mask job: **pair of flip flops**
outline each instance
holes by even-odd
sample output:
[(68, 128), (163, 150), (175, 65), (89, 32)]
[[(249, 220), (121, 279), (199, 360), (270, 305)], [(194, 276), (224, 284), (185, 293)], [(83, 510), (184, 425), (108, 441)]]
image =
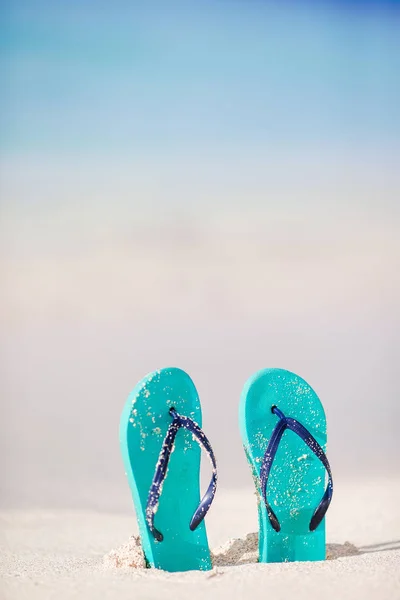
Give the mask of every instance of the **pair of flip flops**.
[[(148, 566), (170, 571), (209, 570), (212, 566), (204, 519), (216, 493), (217, 477), (216, 460), (210, 444), (203, 431), (200, 401), (193, 382), (185, 372), (176, 368), (168, 368), (151, 373), (138, 383), (128, 398), (122, 414), (120, 428), (120, 444), (126, 472), (134, 501), (144, 555)], [(251, 467), (258, 495), (259, 537), (259, 562), (268, 562), (324, 560), (325, 556), (325, 515), (331, 500), (333, 488), (331, 470), (325, 454), (326, 440), (326, 423), (324, 411), (318, 396), (304, 380), (289, 371), (278, 369), (266, 369), (257, 373), (248, 380), (242, 392), (239, 413), (240, 428), (245, 452)], [(212, 463), (212, 477), (204, 496), (200, 499), (200, 458), (201, 448), (206, 452)], [(325, 488), (325, 471), (329, 474)]]

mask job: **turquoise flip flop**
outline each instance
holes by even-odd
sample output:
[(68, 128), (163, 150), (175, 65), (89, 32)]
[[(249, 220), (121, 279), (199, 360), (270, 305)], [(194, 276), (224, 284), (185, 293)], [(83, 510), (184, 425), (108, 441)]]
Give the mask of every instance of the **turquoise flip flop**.
[[(206, 437), (200, 428), (202, 420), (200, 402), (195, 386), (189, 376), (182, 369), (168, 368), (151, 373), (139, 382), (128, 398), (121, 417), (120, 428), (120, 442), (123, 459), (136, 511), (143, 550), (148, 566), (169, 571), (208, 570), (212, 568), (204, 518), (215, 495), (217, 478), (216, 463), (212, 449)], [(200, 446), (207, 452), (213, 467), (212, 479), (206, 492), (201, 501), (199, 480), (200, 468)]]
[[(258, 372), (247, 381), (242, 392), (239, 414), (240, 428), (245, 452), (251, 467), (258, 494), (259, 536), (259, 562), (314, 561), (325, 559), (325, 514), (332, 498), (333, 486), (330, 466), (325, 454), (326, 442), (326, 422), (324, 410), (318, 396), (302, 378), (288, 371), (280, 369), (266, 369)], [(325, 490), (325, 470), (328, 474), (328, 482)]]

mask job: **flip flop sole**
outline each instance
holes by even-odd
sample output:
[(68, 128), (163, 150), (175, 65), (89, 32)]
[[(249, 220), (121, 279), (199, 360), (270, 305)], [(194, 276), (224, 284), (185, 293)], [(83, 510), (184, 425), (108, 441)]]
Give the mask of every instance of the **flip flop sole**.
[(325, 468), (299, 436), (287, 429), (284, 433), (272, 466), (267, 489), (267, 497), (281, 525), (281, 530), (277, 533), (271, 526), (261, 494), (260, 485), (260, 469), (271, 434), (277, 423), (277, 418), (270, 409), (275, 405), (286, 415), (298, 420), (308, 429), (325, 451), (326, 447), (326, 422), (324, 410), (318, 397), (311, 387), (300, 377), (288, 371), (280, 369), (266, 369), (258, 372), (247, 381), (242, 392), (239, 413), (240, 428), (245, 452), (251, 467), (258, 494), (259, 536), (259, 562), (310, 561), (323, 560), (325, 556), (325, 518), (313, 533), (309, 529), (310, 520), (324, 493), (325, 483)]
[(163, 541), (156, 541), (147, 526), (145, 515), (147, 499), (165, 435), (172, 420), (168, 410), (173, 407), (181, 414), (189, 417), (201, 427), (201, 407), (196, 389), (190, 377), (182, 370), (175, 368), (169, 368), (151, 373), (140, 381), (129, 396), (122, 413), (120, 425), (120, 444), (127, 477), (131, 490), (138, 521), (143, 550), (149, 566), (169, 571), (207, 570), (212, 568), (204, 521), (193, 532), (189, 528), (191, 519), (200, 501), (199, 473), (200, 469), (200, 448), (190, 432), (183, 428), (178, 431), (154, 521), (156, 528), (163, 533)]

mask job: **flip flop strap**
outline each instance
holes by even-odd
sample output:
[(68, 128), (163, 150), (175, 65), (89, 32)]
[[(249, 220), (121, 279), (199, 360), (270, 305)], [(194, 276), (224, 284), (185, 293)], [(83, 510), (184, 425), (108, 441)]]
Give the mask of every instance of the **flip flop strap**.
[(154, 475), (148, 496), (146, 511), (146, 521), (149, 528), (154, 537), (158, 541), (163, 541), (163, 534), (154, 526), (154, 517), (158, 507), (162, 490), (163, 483), (166, 477), (169, 460), (172, 452), (176, 435), (181, 426), (191, 432), (193, 437), (206, 452), (211, 460), (213, 470), (211, 481), (199, 505), (194, 513), (189, 525), (191, 531), (195, 530), (205, 517), (211, 505), (215, 495), (217, 482), (217, 469), (216, 460), (211, 445), (206, 436), (199, 426), (190, 418), (177, 413), (175, 409), (171, 408), (169, 412), (173, 419), (168, 429), (162, 446)]
[(333, 492), (333, 483), (331, 469), (326, 455), (322, 448), (312, 435), (300, 422), (293, 418), (285, 416), (277, 407), (273, 407), (273, 412), (280, 418), (272, 433), (265, 453), (260, 471), (260, 475), (261, 491), (271, 525), (275, 531), (280, 532), (280, 524), (267, 499), (267, 486), (272, 464), (279, 446), (280, 441), (285, 430), (289, 429), (298, 435), (323, 464), (328, 474), (328, 483), (324, 494), (310, 521), (309, 530), (314, 531), (318, 526), (324, 517), (331, 501)]

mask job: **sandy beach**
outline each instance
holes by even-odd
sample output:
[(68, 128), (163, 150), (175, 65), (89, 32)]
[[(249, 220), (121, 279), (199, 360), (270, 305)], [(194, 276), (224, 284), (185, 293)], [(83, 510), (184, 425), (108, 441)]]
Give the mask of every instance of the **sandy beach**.
[[(151, 0), (143, 2), (56, 2), (52, 0), (0, 1), (1, 74), (0, 239), (0, 600), (400, 600), (400, 412), (398, 370), (400, 359), (400, 141), (400, 0), (360, 0), (356, 2)], [(334, 493), (326, 519), (327, 560), (319, 562), (259, 564), (257, 501), (238, 417), (242, 389), (251, 376), (266, 368), (285, 369), (303, 378), (319, 397), (326, 413), (327, 435), (326, 453), (332, 470)], [(214, 567), (206, 572), (170, 573), (143, 567), (133, 503), (125, 472), (131, 468), (147, 476), (145, 494), (160, 458), (162, 435), (154, 420), (155, 405), (145, 410), (154, 438), (140, 428), (142, 458), (127, 457), (118, 427), (129, 394), (147, 373), (170, 367), (182, 368), (194, 381), (201, 404), (201, 426), (215, 453), (219, 487), (205, 523)], [(282, 506), (286, 478), (306, 498), (307, 463), (283, 471), (272, 502)], [(166, 525), (190, 503), (174, 480), (170, 462), (171, 499), (164, 505)], [(259, 456), (268, 448), (264, 424), (273, 417), (267, 404), (267, 413), (256, 413)], [(203, 451), (200, 479), (205, 492), (212, 470)], [(178, 457), (176, 469), (189, 484), (193, 470), (183, 469)], [(157, 439), (160, 444), (151, 455), (144, 446)], [(318, 414), (311, 407), (303, 426)], [(176, 560), (166, 543), (161, 550)], [(175, 390), (164, 388), (168, 402)]]
[(218, 494), (207, 521), (209, 541), (214, 555), (214, 569), (208, 572), (168, 573), (155, 570), (138, 569), (130, 565), (128, 545), (130, 536), (138, 534), (134, 515), (64, 510), (1, 511), (2, 548), (1, 567), (1, 589), (4, 600), (36, 600), (81, 598), (88, 599), (128, 598), (149, 599), (252, 598), (322, 598), (394, 600), (400, 597), (400, 480), (383, 480), (338, 483), (327, 521), (327, 561), (317, 563), (257, 564), (257, 536), (256, 499), (252, 489), (236, 491), (224, 489)]

